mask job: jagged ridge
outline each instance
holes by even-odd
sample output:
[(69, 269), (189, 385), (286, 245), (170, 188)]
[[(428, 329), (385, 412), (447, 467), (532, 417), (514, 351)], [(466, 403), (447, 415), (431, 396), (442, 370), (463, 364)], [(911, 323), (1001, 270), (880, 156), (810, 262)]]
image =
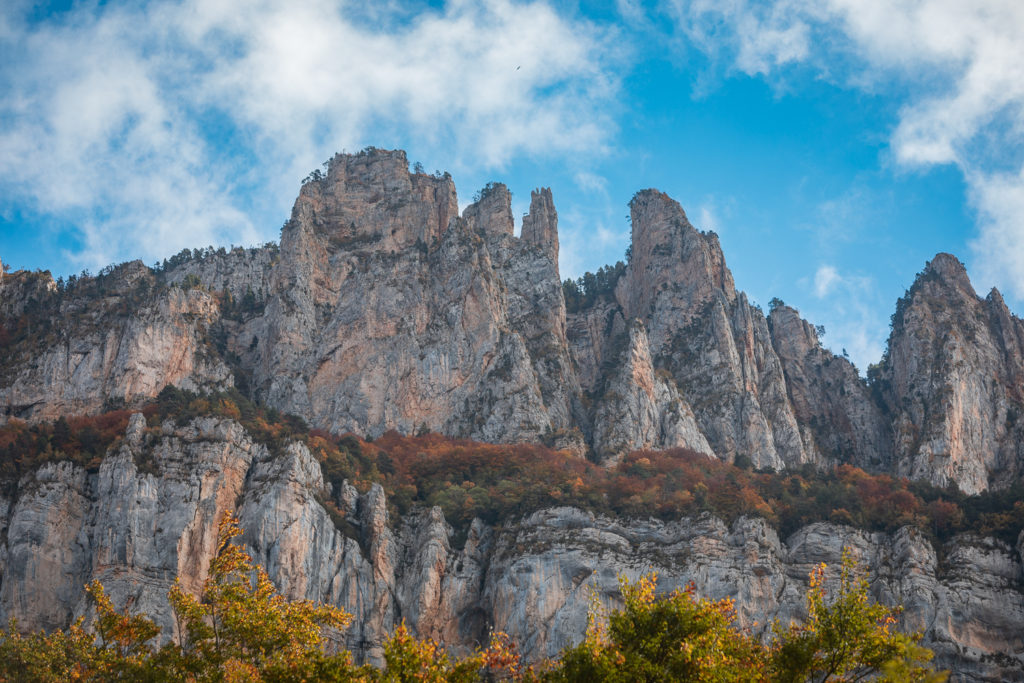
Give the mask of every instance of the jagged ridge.
[(516, 238), (508, 188), (491, 183), (460, 216), (452, 178), (411, 172), (404, 152), (370, 149), (356, 155), (338, 155), (303, 186), (278, 247), (213, 253), (155, 272), (136, 262), (58, 289), (46, 274), (14, 273), (0, 278), (0, 338), (7, 360), (0, 376), (0, 419), (50, 419), (62, 414), (94, 413), (113, 405), (140, 405), (168, 384), (204, 391), (236, 384), (251, 397), (330, 431), (377, 435), (392, 428), (407, 434), (421, 429), (492, 442), (538, 441), (611, 464), (633, 449), (682, 447), (775, 470), (796, 466), (848, 463), (976, 492), (1017, 482), (1024, 462), (1021, 428), (1024, 329), (994, 291), (985, 301), (975, 296), (961, 264), (949, 255), (937, 255), (899, 305), (885, 358), (864, 383), (850, 363), (821, 347), (813, 328), (792, 309), (778, 305), (766, 315), (735, 288), (716, 236), (693, 229), (680, 205), (656, 189), (639, 192), (632, 200), (632, 256), (610, 291), (567, 314), (557, 266), (557, 216), (549, 189), (536, 190)]

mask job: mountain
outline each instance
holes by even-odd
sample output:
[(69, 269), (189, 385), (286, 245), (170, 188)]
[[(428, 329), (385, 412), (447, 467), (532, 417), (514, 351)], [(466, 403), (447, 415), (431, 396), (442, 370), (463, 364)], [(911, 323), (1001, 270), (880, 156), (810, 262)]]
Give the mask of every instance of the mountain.
[(168, 384), (196, 390), (238, 385), (253, 398), (328, 430), (376, 436), (392, 428), (407, 434), (423, 429), (490, 442), (542, 441), (609, 464), (635, 448), (689, 447), (722, 459), (773, 469), (844, 462), (977, 492), (1021, 479), (1022, 329), (996, 291), (980, 300), (956, 257), (941, 253), (925, 268), (898, 306), (886, 354), (866, 384), (849, 362), (821, 347), (814, 328), (783, 304), (766, 314), (736, 290), (716, 236), (693, 228), (679, 204), (656, 190), (639, 191), (631, 202), (632, 238), (629, 263), (611, 273), (601, 292), (567, 312), (558, 270), (557, 214), (549, 190), (535, 191), (519, 237), (515, 236), (508, 188), (491, 183), (461, 215), (451, 177), (410, 172), (404, 152), (370, 149), (330, 160), (328, 171), (305, 182), (277, 246), (185, 253), (157, 272), (135, 261), (59, 286), (45, 273), (15, 272), (0, 280), (6, 359), (0, 368), (0, 419), (38, 420), (99, 411), (105, 406), (141, 405)]
[[(631, 201), (632, 240), (627, 262), (563, 285), (558, 269), (558, 221), (551, 191), (536, 190), (517, 237), (507, 187), (491, 183), (460, 213), (451, 176), (411, 172), (404, 152), (370, 149), (336, 157), (304, 183), (278, 243), (251, 249), (186, 251), (154, 269), (135, 261), (56, 283), (46, 272), (0, 273), (0, 424), (17, 425), (120, 409), (143, 410), (169, 385), (201, 393), (235, 388), (250, 399), (334, 434), (436, 433), (488, 443), (538, 443), (612, 468), (633, 450), (683, 448), (748, 467), (780, 471), (848, 465), (975, 493), (1010, 489), (1023, 483), (1024, 326), (995, 291), (979, 299), (956, 257), (939, 253), (898, 303), (886, 354), (863, 381), (852, 364), (821, 346), (814, 326), (777, 300), (767, 314), (736, 289), (716, 235), (693, 228), (679, 204), (658, 190), (642, 190)], [(655, 567), (672, 586), (693, 579), (717, 596), (735, 596), (746, 623), (796, 615), (809, 567), (819, 561), (837, 562), (844, 542), (874, 569), (877, 597), (906, 603), (905, 626), (923, 629), (945, 664), (968, 676), (1024, 678), (1024, 597), (1020, 590), (1022, 547), (979, 537), (961, 537), (938, 549), (909, 527), (888, 535), (833, 525), (805, 527), (783, 541), (765, 522), (744, 518), (729, 525), (712, 517), (663, 522), (595, 516), (570, 507), (494, 524), (475, 521), (461, 550), (439, 509), (415, 508), (400, 519), (389, 519), (382, 489), (364, 491), (325, 482), (316, 458), (299, 441), (270, 448), (230, 418), (208, 416), (151, 425), (140, 415), (95, 463), (48, 462), (10, 482), (0, 506), (0, 617), (16, 616), (25, 626), (59, 627), (86, 610), (81, 585), (99, 577), (119, 602), (156, 614), (171, 629), (165, 592), (176, 574), (192, 587), (202, 584), (220, 509), (238, 509), (248, 544), (288, 596), (331, 601), (358, 615), (347, 643), (365, 657), (378, 658), (381, 638), (402, 617), (421, 634), (468, 645), (492, 627), (510, 632), (532, 656), (550, 655), (582, 632), (589, 586), (612, 601), (616, 576)], [(332, 504), (355, 527), (347, 535), (329, 517)]]

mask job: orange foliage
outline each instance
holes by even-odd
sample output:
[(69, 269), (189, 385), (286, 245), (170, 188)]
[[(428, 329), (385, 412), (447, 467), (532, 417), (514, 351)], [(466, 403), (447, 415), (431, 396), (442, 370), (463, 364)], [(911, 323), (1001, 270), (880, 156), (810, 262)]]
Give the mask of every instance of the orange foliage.
[[(630, 517), (676, 519), (708, 511), (728, 521), (743, 515), (761, 516), (776, 526), (783, 536), (810, 522), (830, 520), (870, 530), (889, 531), (911, 523), (942, 539), (966, 529), (1014, 541), (1024, 525), (1024, 486), (972, 497), (843, 465), (826, 472), (810, 468), (780, 473), (749, 471), (686, 449), (628, 453), (615, 468), (606, 469), (566, 453), (535, 444), (487, 444), (430, 433), (407, 437), (391, 431), (373, 441), (308, 428), (301, 419), (253, 404), (236, 392), (201, 397), (169, 387), (144, 412), (148, 419), (183, 421), (203, 413), (238, 420), (256, 440), (276, 450), (295, 438), (304, 441), (320, 462), (325, 479), (337, 488), (345, 479), (364, 492), (373, 482), (382, 484), (394, 513), (403, 514), (414, 505), (440, 505), (450, 523), (464, 533), (473, 517), (495, 524), (553, 505), (571, 505), (599, 512)], [(14, 419), (0, 429), (0, 480), (11, 482), (48, 460), (70, 459), (91, 469), (125, 430), (131, 412), (122, 410), (31, 426)], [(330, 510), (339, 524), (345, 523), (340, 509)]]

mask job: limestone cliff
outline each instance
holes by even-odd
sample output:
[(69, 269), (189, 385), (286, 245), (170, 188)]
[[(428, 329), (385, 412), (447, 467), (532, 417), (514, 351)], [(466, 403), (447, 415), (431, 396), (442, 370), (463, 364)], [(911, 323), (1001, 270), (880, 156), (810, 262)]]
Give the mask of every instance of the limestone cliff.
[(930, 262), (898, 304), (886, 356), (874, 376), (885, 406), (892, 416), (898, 472), (904, 476), (925, 479), (940, 486), (954, 484), (967, 493), (1008, 486), (1020, 480), (1024, 465), (1024, 424), (1018, 419), (1024, 409), (1024, 322), (1010, 314), (999, 292), (993, 289), (985, 300), (977, 296), (961, 263), (951, 254), (939, 254)]
[(564, 315), (557, 266), (549, 244), (557, 242), (555, 216), (549, 200), (537, 199), (536, 236), (520, 240), (512, 235), (510, 198), (505, 188), (493, 188), (459, 218), (452, 179), (410, 173), (404, 152), (375, 152), (334, 158), (324, 179), (305, 184), (282, 236), (280, 261), (275, 269), (265, 314), (235, 339), (236, 349), (253, 371), (256, 395), (280, 409), (295, 412), (328, 429), (375, 435), (394, 428), (408, 433), (419, 428), (492, 441), (533, 440), (542, 434), (571, 428), (570, 403), (574, 385), (564, 333)]
[(831, 462), (848, 462), (869, 470), (886, 471), (891, 467), (892, 449), (889, 428), (882, 408), (877, 405), (855, 367), (845, 358), (836, 356), (821, 346), (816, 329), (800, 317), (797, 311), (783, 304), (773, 308), (768, 319), (774, 349), (782, 364), (788, 395), (794, 416), (801, 427), (804, 440)]
[(156, 396), (166, 384), (197, 390), (221, 389), (232, 384), (232, 373), (209, 343), (208, 331), (220, 314), (219, 301), (206, 290), (158, 287), (153, 274), (139, 261), (113, 268), (98, 278), (84, 278), (60, 291), (47, 273), (16, 273), (0, 282), (0, 301), (5, 302), (3, 323), (7, 337), (16, 337), (0, 358), (0, 423), (12, 417), (35, 420), (99, 412), (106, 406), (136, 403)]
[[(592, 591), (607, 605), (619, 605), (617, 577), (658, 571), (662, 591), (695, 581), (704, 596), (734, 598), (742, 625), (757, 629), (772, 620), (801, 618), (808, 573), (819, 562), (837, 565), (844, 546), (870, 571), (871, 590), (877, 600), (903, 603), (902, 628), (921, 631), (941, 664), (966, 680), (1023, 680), (1024, 672), (1024, 595), (1021, 590), (1023, 541), (1014, 549), (995, 540), (963, 536), (938, 549), (909, 527), (887, 536), (835, 525), (815, 523), (782, 540), (763, 520), (741, 518), (730, 526), (711, 516), (665, 522), (605, 518), (571, 508), (548, 509), (492, 527), (474, 520), (460, 548), (439, 509), (415, 509), (403, 519), (390, 519), (383, 491), (378, 485), (361, 494), (346, 483), (332, 491), (324, 482), (318, 462), (300, 442), (268, 450), (232, 421), (202, 416), (184, 424), (147, 422), (138, 414), (94, 474), (68, 463), (48, 465), (23, 479), (14, 497), (0, 500), (0, 620), (16, 617), (24, 628), (59, 628), (88, 611), (82, 585), (95, 577), (103, 582), (116, 605), (152, 614), (170, 638), (176, 628), (165, 597), (176, 575), (188, 591), (198, 591), (211, 555), (219, 511), (235, 510), (245, 531), (242, 541), (287, 597), (319, 600), (343, 607), (356, 616), (344, 643), (361, 657), (380, 662), (382, 640), (402, 620), (419, 635), (435, 637), (459, 652), (481, 642), (492, 629), (508, 632), (530, 660), (554, 655), (583, 636)], [(324, 506), (330, 500), (342, 514), (333, 518)]]
[[(650, 189), (637, 194), (631, 202), (632, 242), (631, 260), (616, 287), (613, 305), (600, 313), (610, 323), (599, 326), (578, 319), (570, 320), (570, 328), (588, 331), (587, 338), (577, 337), (577, 355), (586, 374), (597, 360), (614, 365), (618, 362), (614, 349), (625, 345), (625, 322), (639, 320), (646, 330), (652, 367), (663, 371), (663, 381), (670, 381), (679, 396), (668, 404), (678, 403), (683, 414), (693, 414), (704, 445), (695, 438), (688, 439), (691, 446), (730, 461), (741, 455), (757, 466), (777, 469), (821, 460), (821, 455), (813, 441), (804, 438), (788, 395), (782, 362), (776, 353), (765, 315), (735, 289), (715, 234), (699, 232), (689, 223), (681, 206), (663, 194)], [(599, 415), (609, 412), (600, 405), (605, 398), (631, 394), (633, 380), (612, 368), (602, 368), (603, 396), (597, 397)], [(645, 425), (621, 420), (605, 428), (628, 432), (626, 443), (644, 441), (651, 447), (670, 447), (674, 437), (649, 441), (638, 438)], [(577, 315), (590, 318), (590, 310)]]
[(853, 464), (974, 492), (1020, 482), (1024, 460), (1020, 416), (1024, 399), (1024, 324), (1008, 311), (997, 291), (978, 299), (956, 258), (939, 254), (899, 304), (886, 356), (865, 383), (851, 364), (823, 349), (812, 326), (785, 305), (766, 314), (735, 287), (716, 235), (693, 228), (679, 204), (656, 189), (640, 191), (631, 201), (631, 256), (602, 291), (567, 310), (558, 267), (558, 216), (550, 189), (535, 189), (517, 238), (508, 187), (490, 183), (460, 215), (452, 177), (411, 172), (404, 152), (369, 148), (358, 154), (339, 154), (304, 183), (277, 246), (184, 253), (157, 270), (136, 262), (106, 269), (98, 276), (56, 283), (45, 273), (8, 272), (0, 280), (0, 420), (36, 420), (142, 404), (169, 384), (198, 390), (236, 385), (252, 399), (303, 417), (317, 428), (374, 436), (392, 428), (407, 433), (423, 429), (493, 442), (540, 441), (610, 464), (630, 449), (684, 446), (721, 458), (776, 470), (803, 465)]

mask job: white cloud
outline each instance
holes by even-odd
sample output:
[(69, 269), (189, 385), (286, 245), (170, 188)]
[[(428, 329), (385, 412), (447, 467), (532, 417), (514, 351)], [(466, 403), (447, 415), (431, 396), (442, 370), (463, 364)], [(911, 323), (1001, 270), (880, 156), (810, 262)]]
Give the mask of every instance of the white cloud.
[(713, 205), (705, 203), (699, 206), (697, 216), (697, 226), (700, 230), (707, 231), (711, 231), (721, 235), (721, 226), (717, 211)]
[(457, 168), (499, 168), (515, 157), (601, 153), (613, 128), (610, 105), (616, 93), (614, 40), (607, 30), (560, 16), (547, 2), (452, 0), (441, 10), (410, 16), (385, 8), (358, 9), (340, 0), (262, 0), (243, 9), (228, 0), (155, 1), (142, 9), (88, 5), (42, 23), (26, 24), (17, 3), (0, 10), (0, 52), (17, 56), (0, 67), (0, 185), (7, 202), (27, 203), (39, 212), (79, 224), (84, 247), (77, 257), (83, 265), (97, 267), (115, 258), (162, 256), (186, 246), (251, 242), (274, 237), (302, 176), (335, 151), (370, 144), (395, 147), (414, 140), (420, 152)]
[(813, 276), (813, 290), (818, 303), (810, 302), (802, 308), (804, 315), (813, 322), (823, 324), (828, 332), (823, 341), (836, 355), (846, 353), (862, 374), (866, 372), (868, 365), (878, 362), (882, 355), (889, 331), (885, 312), (887, 308), (872, 278), (856, 274), (840, 274), (836, 268), (826, 264), (819, 267)]
[(723, 58), (725, 52), (731, 51), (736, 68), (750, 75), (771, 73), (776, 67), (805, 59), (809, 52), (810, 27), (803, 17), (800, 4), (785, 0), (773, 3), (761, 3), (748, 0), (666, 0), (663, 7), (679, 24), (687, 38), (715, 58)]
[(598, 195), (607, 196), (607, 179), (600, 175), (586, 171), (578, 171), (573, 178), (576, 185), (582, 190), (589, 193)]
[(836, 268), (830, 265), (822, 265), (817, 270), (814, 276), (814, 293), (817, 298), (823, 298), (833, 291), (836, 285), (842, 282), (842, 278)]
[(970, 184), (975, 195), (973, 200), (981, 209), (981, 220), (979, 236), (970, 244), (978, 258), (979, 268), (977, 282), (996, 283), (1012, 292), (1019, 298), (1024, 297), (1024, 169), (1018, 174), (990, 174), (973, 178)]
[[(973, 244), (979, 270), (1024, 299), (1024, 279), (1016, 274), (1024, 271), (1024, 223), (1017, 214), (1024, 191), (1024, 108), (1024, 3), (1014, 0), (780, 0), (760, 2), (753, 0), (694, 1), (665, 0), (663, 7), (695, 45), (719, 61), (728, 60), (734, 68), (751, 75), (785, 73), (779, 68), (798, 63), (811, 65), (827, 78), (844, 78), (849, 85), (873, 90), (891, 88), (905, 100), (890, 141), (897, 161), (910, 166), (953, 164), (961, 168), (980, 218), (979, 237)], [(1006, 174), (1007, 166), (1020, 171)]]

